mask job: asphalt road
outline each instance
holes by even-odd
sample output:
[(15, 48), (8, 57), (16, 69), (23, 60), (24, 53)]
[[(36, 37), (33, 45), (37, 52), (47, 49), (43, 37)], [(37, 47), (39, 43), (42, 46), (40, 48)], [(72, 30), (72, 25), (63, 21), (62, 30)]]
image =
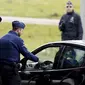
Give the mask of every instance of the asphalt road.
[(32, 18), (20, 17), (6, 16), (1, 16), (2, 18), (2, 22), (11, 22), (15, 20), (23, 21), (24, 23), (29, 24), (36, 24), (49, 25), (58, 25), (59, 21), (60, 20), (55, 19), (51, 19), (41, 18)]

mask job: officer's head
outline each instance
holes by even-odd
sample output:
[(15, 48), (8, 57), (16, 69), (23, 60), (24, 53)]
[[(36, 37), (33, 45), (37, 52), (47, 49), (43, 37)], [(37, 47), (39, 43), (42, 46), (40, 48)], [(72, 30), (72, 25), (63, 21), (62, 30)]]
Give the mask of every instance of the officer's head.
[(12, 27), (13, 31), (17, 32), (17, 33), (20, 37), (22, 33), (24, 28), (25, 28), (25, 24), (23, 22), (17, 21), (13, 21), (12, 23)]
[(66, 12), (69, 13), (73, 11), (74, 10), (73, 5), (71, 1), (68, 1), (66, 4)]

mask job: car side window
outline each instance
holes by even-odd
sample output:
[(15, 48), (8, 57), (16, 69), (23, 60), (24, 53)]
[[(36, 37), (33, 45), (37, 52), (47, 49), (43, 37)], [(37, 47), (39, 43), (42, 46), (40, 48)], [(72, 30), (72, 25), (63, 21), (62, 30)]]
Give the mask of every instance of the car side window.
[(74, 49), (76, 53), (76, 60), (78, 61), (79, 65), (79, 66), (83, 66), (85, 63), (85, 50), (75, 49)]
[(62, 68), (70, 68), (83, 66), (85, 62), (85, 58), (84, 60), (85, 56), (85, 50), (80, 49), (71, 47), (67, 47), (64, 53), (63, 58), (64, 58), (62, 62), (63, 62), (63, 64)]
[(44, 61), (48, 60), (53, 62), (56, 54), (59, 50), (59, 47), (48, 47), (50, 48), (45, 48), (45, 49), (36, 54), (36, 56), (38, 56), (40, 61)]

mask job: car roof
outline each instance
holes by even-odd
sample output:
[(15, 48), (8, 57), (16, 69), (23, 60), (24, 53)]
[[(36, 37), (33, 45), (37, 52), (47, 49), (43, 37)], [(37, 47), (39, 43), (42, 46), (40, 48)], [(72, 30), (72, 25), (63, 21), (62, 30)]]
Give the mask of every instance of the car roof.
[(47, 44), (55, 43), (59, 43), (64, 44), (62, 43), (67, 44), (73, 44), (85, 46), (85, 40), (65, 40), (67, 41), (62, 41), (50, 42)]
[(31, 52), (35, 54), (35, 52), (38, 48), (39, 51), (41, 48), (48, 47), (48, 44), (50, 46), (51, 45), (52, 46), (57, 44), (61, 44), (64, 45), (62, 44), (67, 45), (65, 44), (69, 45), (67, 44), (72, 45), (82, 46), (85, 47), (85, 40), (65, 40), (67, 41), (62, 41), (50, 42), (42, 45), (38, 47), (34, 50)]

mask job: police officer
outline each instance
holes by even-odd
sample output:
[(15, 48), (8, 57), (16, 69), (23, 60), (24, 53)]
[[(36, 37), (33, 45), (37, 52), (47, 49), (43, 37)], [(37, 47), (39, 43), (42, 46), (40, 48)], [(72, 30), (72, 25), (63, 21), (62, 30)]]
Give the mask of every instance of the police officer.
[(81, 40), (83, 36), (83, 30), (81, 20), (79, 15), (74, 12), (74, 10), (73, 5), (71, 1), (68, 1), (66, 5), (66, 14), (63, 15), (60, 20), (59, 24), (59, 28), (61, 32), (62, 40)]
[(2, 85), (20, 85), (20, 77), (18, 72), (17, 63), (21, 62), (20, 61), (20, 53), (27, 59), (31, 60), (35, 62), (38, 62), (39, 59), (34, 55), (28, 51), (26, 47), (25, 46), (23, 41), (20, 37), (22, 33), (24, 28), (25, 28), (25, 24), (23, 22), (17, 21), (13, 21), (12, 23), (12, 27), (13, 27), (11, 31), (7, 32), (9, 33), (5, 35), (0, 39), (0, 74), (2, 81)]

